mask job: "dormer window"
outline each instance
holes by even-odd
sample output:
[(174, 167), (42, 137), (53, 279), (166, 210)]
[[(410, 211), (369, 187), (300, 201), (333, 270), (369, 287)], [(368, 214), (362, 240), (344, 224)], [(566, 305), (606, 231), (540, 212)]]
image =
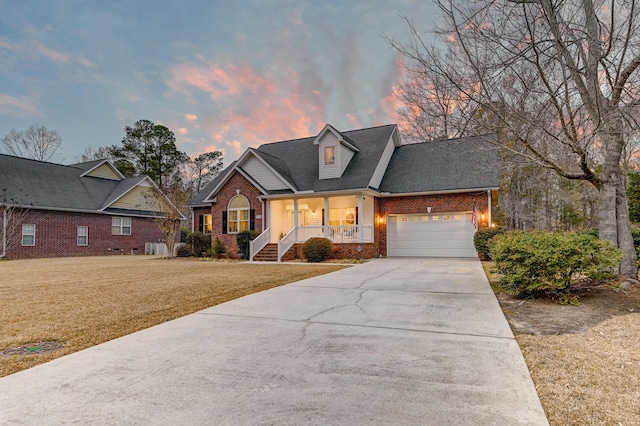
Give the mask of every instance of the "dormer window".
[(335, 146), (328, 146), (324, 148), (324, 164), (327, 165), (331, 165), (335, 164)]

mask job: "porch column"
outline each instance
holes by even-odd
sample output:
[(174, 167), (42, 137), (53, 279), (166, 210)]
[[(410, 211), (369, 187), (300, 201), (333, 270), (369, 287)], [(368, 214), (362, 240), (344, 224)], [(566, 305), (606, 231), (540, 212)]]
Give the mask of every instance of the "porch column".
[(298, 227), (298, 203), (297, 199), (294, 199), (293, 202), (293, 227), (296, 228)]
[(324, 236), (325, 238), (330, 239), (329, 224), (329, 199), (328, 197), (324, 197), (324, 230), (323, 228)]
[(358, 211), (358, 215), (357, 220), (358, 224), (357, 227), (358, 239), (358, 243), (362, 243), (363, 241), (363, 202), (364, 198), (362, 194), (357, 195)]
[(491, 190), (489, 190), (487, 191), (488, 195), (488, 210), (487, 214), (488, 218), (488, 226), (490, 229), (492, 222), (492, 201)]

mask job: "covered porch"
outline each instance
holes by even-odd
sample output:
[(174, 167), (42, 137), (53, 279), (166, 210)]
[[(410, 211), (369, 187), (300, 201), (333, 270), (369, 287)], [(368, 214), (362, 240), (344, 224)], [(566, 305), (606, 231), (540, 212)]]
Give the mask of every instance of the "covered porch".
[(258, 253), (269, 244), (277, 246), (277, 261), (281, 260), (283, 255), (296, 243), (303, 243), (313, 237), (327, 238), (335, 244), (354, 243), (372, 243), (374, 232), (374, 196), (358, 193), (345, 195), (314, 197), (304, 196), (288, 198), (265, 200), (266, 204), (267, 227), (261, 235), (251, 242), (250, 251), (250, 260)]

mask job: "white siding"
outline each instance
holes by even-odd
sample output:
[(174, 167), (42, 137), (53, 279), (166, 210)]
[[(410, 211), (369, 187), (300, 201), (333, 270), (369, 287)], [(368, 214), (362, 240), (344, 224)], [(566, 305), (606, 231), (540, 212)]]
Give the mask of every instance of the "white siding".
[(374, 225), (374, 198), (367, 195), (363, 201), (363, 225)]
[(152, 188), (139, 186), (134, 188), (129, 192), (108, 207), (117, 208), (138, 210), (157, 211), (160, 209), (160, 204), (155, 198), (158, 194)]
[(340, 160), (339, 165), (340, 163), (340, 176), (343, 174), (353, 156), (356, 153), (349, 148), (341, 144), (340, 147), (339, 154)]
[(102, 164), (102, 165), (93, 170), (86, 175), (87, 176), (119, 181), (123, 179), (114, 171), (112, 167), (107, 164)]
[(269, 190), (275, 190), (286, 189), (289, 187), (261, 161), (252, 155), (241, 165), (242, 169), (248, 173), (252, 178), (266, 189)]
[(379, 188), (390, 160), (393, 154), (395, 147), (392, 136), (387, 143), (387, 144), (373, 174), (369, 184), (373, 188)]
[(270, 210), (269, 226), (271, 230), (271, 242), (274, 243), (279, 241), (280, 233), (286, 234), (290, 229), (286, 229), (286, 219), (284, 205), (284, 201), (269, 201), (270, 205), (269, 212)]
[[(341, 176), (340, 159), (341, 155), (340, 144), (336, 136), (331, 131), (327, 131), (322, 137), (318, 144), (319, 160), (319, 179), (326, 179), (337, 178)], [(324, 152), (325, 148), (330, 146), (335, 147), (335, 163), (331, 165), (324, 165)]]

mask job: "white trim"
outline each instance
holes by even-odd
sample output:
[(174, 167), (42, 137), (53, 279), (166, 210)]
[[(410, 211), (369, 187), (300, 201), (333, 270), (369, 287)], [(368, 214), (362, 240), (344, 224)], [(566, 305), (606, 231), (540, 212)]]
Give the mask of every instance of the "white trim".
[[(36, 244), (36, 224), (30, 224), (26, 223), (28, 224), (22, 224), (21, 231), (21, 246), (26, 247), (34, 247)], [(33, 238), (33, 243), (31, 244), (25, 244), (24, 240), (25, 236), (32, 236)], [(29, 233), (25, 233), (25, 227), (33, 227), (33, 234)]]

